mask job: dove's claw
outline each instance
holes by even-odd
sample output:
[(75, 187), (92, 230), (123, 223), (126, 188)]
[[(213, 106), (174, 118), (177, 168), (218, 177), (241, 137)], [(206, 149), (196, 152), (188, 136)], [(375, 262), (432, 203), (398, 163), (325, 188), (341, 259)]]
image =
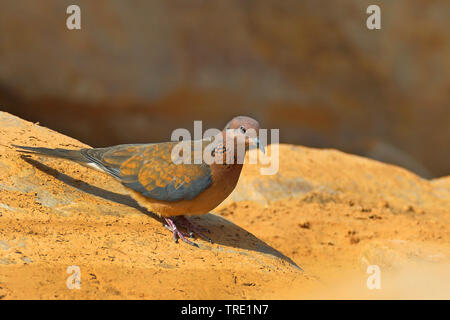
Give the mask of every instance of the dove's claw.
[(167, 225), (164, 225), (166, 228), (173, 232), (173, 237), (175, 242), (178, 243), (178, 238), (179, 238), (183, 241), (193, 246), (197, 247), (199, 246), (195, 243), (185, 238), (190, 236), (180, 231), (176, 226), (172, 219), (168, 218), (164, 218), (167, 223)]

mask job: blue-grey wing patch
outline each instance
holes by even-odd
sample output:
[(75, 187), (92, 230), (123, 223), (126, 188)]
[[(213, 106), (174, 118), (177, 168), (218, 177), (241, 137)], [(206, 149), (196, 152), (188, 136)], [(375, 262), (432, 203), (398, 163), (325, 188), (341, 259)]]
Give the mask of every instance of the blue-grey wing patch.
[(167, 201), (171, 202), (183, 200), (190, 200), (194, 198), (212, 184), (212, 176), (211, 169), (206, 163), (198, 164), (176, 164), (172, 161), (171, 154), (172, 149), (176, 143), (150, 144), (120, 165), (120, 180), (126, 186), (142, 194), (143, 196), (162, 201)]

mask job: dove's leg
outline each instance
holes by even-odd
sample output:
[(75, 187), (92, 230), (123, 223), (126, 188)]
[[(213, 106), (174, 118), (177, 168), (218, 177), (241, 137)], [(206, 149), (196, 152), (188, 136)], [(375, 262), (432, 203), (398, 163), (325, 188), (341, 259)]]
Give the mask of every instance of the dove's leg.
[(172, 219), (168, 218), (164, 218), (167, 223), (167, 226), (166, 226), (169, 230), (173, 232), (174, 241), (177, 242), (178, 242), (178, 238), (187, 243), (196, 247), (198, 247), (199, 246), (195, 243), (185, 238), (186, 235), (179, 230), (176, 226)]
[[(188, 220), (185, 216), (178, 216), (177, 218), (180, 220), (183, 225), (187, 230), (190, 235), (194, 234), (194, 233), (198, 235), (205, 240), (211, 243), (212, 243), (212, 240), (210, 238), (203, 234), (199, 227), (194, 224)], [(206, 231), (209, 232), (209, 230)]]

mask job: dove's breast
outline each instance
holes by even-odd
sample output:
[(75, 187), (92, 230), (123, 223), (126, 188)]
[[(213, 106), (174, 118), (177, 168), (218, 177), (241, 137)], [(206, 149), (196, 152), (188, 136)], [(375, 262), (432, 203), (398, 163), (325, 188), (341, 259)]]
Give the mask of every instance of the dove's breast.
[(181, 215), (193, 215), (206, 214), (215, 208), (226, 199), (236, 186), (242, 169), (242, 164), (227, 165), (217, 164), (211, 165), (212, 181), (211, 185), (192, 199), (175, 201), (171, 202), (167, 201), (156, 200), (152, 198), (145, 197), (142, 193), (130, 190), (130, 194), (141, 206), (146, 208), (150, 211), (165, 217)]

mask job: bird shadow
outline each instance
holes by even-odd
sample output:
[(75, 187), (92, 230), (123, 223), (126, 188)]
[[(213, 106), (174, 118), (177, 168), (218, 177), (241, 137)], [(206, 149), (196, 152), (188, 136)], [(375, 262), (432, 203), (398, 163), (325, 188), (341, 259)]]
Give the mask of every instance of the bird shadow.
[[(209, 213), (201, 216), (189, 217), (187, 218), (201, 228), (205, 228), (209, 232), (213, 242), (221, 246), (238, 248), (250, 251), (255, 251), (264, 254), (273, 256), (283, 260), (299, 270), (303, 270), (294, 261), (244, 229), (218, 215)], [(97, 187), (83, 181), (74, 178), (29, 157), (29, 155), (21, 155), (22, 159), (37, 169), (74, 188), (86, 193), (120, 204), (125, 205), (138, 210), (142, 213), (164, 224), (163, 219), (156, 214), (139, 205), (132, 197)], [(212, 250), (212, 247), (201, 244), (199, 248)]]

